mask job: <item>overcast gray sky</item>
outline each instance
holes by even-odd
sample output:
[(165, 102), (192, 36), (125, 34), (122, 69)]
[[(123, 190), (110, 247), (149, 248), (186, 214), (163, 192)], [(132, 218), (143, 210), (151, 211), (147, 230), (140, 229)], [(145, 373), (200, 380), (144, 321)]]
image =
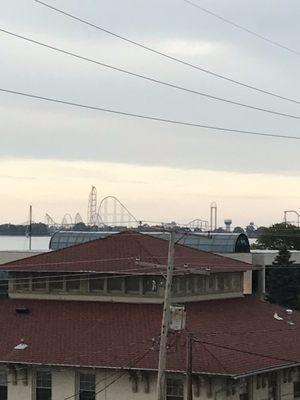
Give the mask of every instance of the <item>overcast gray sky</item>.
[[(300, 200), (299, 179), (299, 141), (230, 134), (214, 134), (209, 130), (169, 125), (32, 100), (0, 93), (1, 144), (0, 155), (2, 196), (0, 217), (2, 221), (21, 221), (29, 201), (35, 205), (37, 220), (47, 211), (58, 219), (67, 211), (85, 213), (87, 195), (91, 184), (97, 185), (100, 195), (118, 195), (139, 218), (187, 220), (194, 217), (205, 218), (210, 201), (216, 200), (222, 210), (221, 217), (232, 217), (236, 223), (244, 224), (252, 220), (266, 224), (281, 218), (283, 209), (297, 208)], [(300, 57), (260, 40), (192, 7), (182, 0), (113, 0), (107, 1), (47, 0), (50, 4), (161, 51), (240, 81), (299, 100), (299, 73)], [(151, 83), (72, 58), (0, 33), (0, 87), (113, 109), (230, 128), (299, 136), (299, 120), (272, 115), (219, 102)], [(155, 55), (56, 13), (30, 0), (1, 0), (0, 27), (109, 64), (196, 90), (265, 108), (300, 116), (300, 106), (237, 86)], [(261, 34), (299, 51), (300, 22), (300, 3), (295, 0), (193, 0), (198, 4)], [(75, 164), (77, 169), (76, 180), (73, 174)], [(241, 203), (247, 207), (241, 211)], [(243, 191), (246, 181), (248, 190)]]

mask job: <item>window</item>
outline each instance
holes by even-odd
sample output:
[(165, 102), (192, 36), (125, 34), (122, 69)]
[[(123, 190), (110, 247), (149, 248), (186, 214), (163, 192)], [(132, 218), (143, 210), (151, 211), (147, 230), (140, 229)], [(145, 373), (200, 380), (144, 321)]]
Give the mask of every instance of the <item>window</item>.
[(194, 291), (194, 277), (192, 276), (190, 276), (186, 278), (186, 287), (187, 293), (193, 293)]
[(32, 290), (35, 291), (46, 291), (47, 287), (47, 283), (46, 278), (42, 276), (43, 275), (37, 273), (36, 275), (35, 273), (32, 279)]
[(237, 273), (233, 274), (232, 275), (232, 288), (236, 290), (242, 289), (241, 288), (241, 274)]
[(181, 293), (186, 293), (186, 278), (184, 277), (179, 277), (178, 280), (178, 291)]
[(30, 275), (28, 274), (19, 273), (17, 274), (16, 283), (16, 290), (19, 291), (28, 291), (30, 288)]
[(224, 291), (224, 276), (222, 275), (218, 275), (217, 281), (218, 285), (218, 290), (220, 291)]
[(126, 292), (131, 293), (139, 293), (140, 287), (140, 278), (138, 277), (127, 277), (125, 280), (125, 288)]
[(95, 380), (95, 374), (87, 373), (81, 373), (79, 377), (79, 400), (94, 400), (96, 399), (96, 395), (95, 391), (96, 387)]
[(216, 290), (216, 282), (215, 275), (210, 275), (208, 279), (208, 290), (211, 292)]
[(246, 379), (242, 379), (240, 382), (240, 390), (239, 399), (242, 400), (249, 400), (249, 381)]
[(278, 393), (277, 378), (277, 374), (275, 373), (273, 373), (269, 375), (268, 380), (268, 399), (271, 400), (277, 400), (278, 398)]
[(205, 277), (203, 276), (197, 276), (196, 281), (196, 289), (197, 293), (202, 294), (205, 292)]
[(0, 368), (0, 399), (3, 400), (7, 400), (7, 373), (6, 369), (2, 368)]
[(51, 371), (47, 370), (41, 370), (36, 372), (36, 393), (35, 400), (51, 400), (52, 396), (52, 380)]
[(231, 275), (232, 274), (228, 273), (226, 275), (225, 273), (224, 280), (224, 289), (226, 290), (230, 290), (231, 288)]
[(167, 379), (167, 395), (166, 400), (182, 400), (184, 399), (184, 395), (183, 382), (181, 379)]
[(90, 292), (103, 292), (104, 290), (104, 286), (105, 280), (103, 275), (96, 274), (92, 274), (90, 275), (89, 284), (89, 288)]
[(49, 288), (50, 292), (61, 291), (63, 291), (64, 287), (63, 276), (60, 274), (53, 274), (49, 279)]
[(154, 294), (158, 292), (159, 285), (159, 281), (157, 277), (154, 277), (150, 276), (148, 277), (144, 277), (143, 280), (143, 292), (149, 294)]
[(72, 292), (80, 291), (80, 277), (78, 276), (71, 276), (73, 275), (66, 277), (66, 290)]
[(294, 399), (300, 399), (300, 381), (296, 381), (298, 382), (294, 382)]
[(107, 283), (108, 287), (108, 291), (114, 292), (118, 292), (122, 291), (123, 283), (123, 278), (119, 278), (112, 276), (113, 277), (109, 277)]

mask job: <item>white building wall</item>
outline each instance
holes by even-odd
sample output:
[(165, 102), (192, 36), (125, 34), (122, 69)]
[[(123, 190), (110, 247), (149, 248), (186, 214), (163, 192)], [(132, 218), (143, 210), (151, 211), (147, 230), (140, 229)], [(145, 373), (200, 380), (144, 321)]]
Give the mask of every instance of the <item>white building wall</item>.
[[(70, 396), (74, 395), (76, 391), (75, 378), (75, 369), (68, 369), (62, 368), (60, 369), (56, 369), (52, 371), (52, 400), (62, 400)], [(77, 400), (75, 396), (72, 400)]]
[[(116, 370), (96, 370), (96, 391), (99, 392), (95, 400), (156, 400), (156, 374), (149, 371), (149, 393), (139, 372), (138, 375), (137, 386), (127, 373), (112, 384), (114, 380), (124, 373), (124, 371)], [(194, 383), (193, 390), (193, 400), (239, 400), (240, 391), (242, 386), (239, 381), (232, 381), (228, 382), (225, 377), (201, 377), (199, 381), (199, 386)], [(78, 389), (76, 383), (76, 377), (80, 370), (72, 368), (52, 368), (52, 400), (63, 400), (70, 396), (74, 396), (73, 399), (76, 400), (75, 394)], [(10, 372), (8, 376), (8, 400), (35, 400), (34, 389), (34, 372), (28, 370), (28, 384), (23, 380), (23, 376), (19, 371), (17, 381), (13, 382), (13, 377)], [(249, 378), (249, 400), (269, 400), (269, 391), (267, 378), (263, 388), (261, 379), (258, 387), (257, 384), (257, 377)], [(283, 373), (278, 373), (278, 399), (290, 400), (294, 400), (293, 385), (293, 381), (299, 379), (299, 375), (295, 372), (289, 382), (283, 382)], [(177, 375), (184, 380), (184, 375)], [(84, 372), (89, 372), (85, 368)]]
[[(33, 378), (31, 370), (28, 370), (28, 378), (27, 385), (23, 380), (23, 375), (20, 373), (24, 371), (19, 371), (16, 376), (14, 375), (10, 372), (9, 371), (7, 378), (8, 376), (8, 400), (33, 400), (32, 395), (32, 378)], [(15, 382), (14, 380), (14, 376), (15, 376), (16, 380)]]

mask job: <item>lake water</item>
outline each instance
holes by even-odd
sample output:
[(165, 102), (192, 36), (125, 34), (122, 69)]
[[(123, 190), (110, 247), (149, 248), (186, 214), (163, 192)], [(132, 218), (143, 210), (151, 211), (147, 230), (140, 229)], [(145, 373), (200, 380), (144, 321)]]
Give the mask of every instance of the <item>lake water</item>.
[[(0, 234), (0, 251), (8, 250), (11, 251), (21, 251), (28, 250), (29, 248), (29, 239), (24, 236), (1, 236)], [(49, 248), (50, 237), (32, 237), (32, 244), (31, 246), (32, 250), (48, 250)]]

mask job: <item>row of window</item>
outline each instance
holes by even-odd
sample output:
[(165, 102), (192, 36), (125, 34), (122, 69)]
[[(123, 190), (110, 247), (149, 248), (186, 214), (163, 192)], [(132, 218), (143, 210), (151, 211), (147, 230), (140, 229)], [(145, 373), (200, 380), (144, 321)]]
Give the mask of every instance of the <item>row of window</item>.
[(63, 273), (48, 273), (44, 276), (41, 274), (24, 274), (17, 274), (17, 277), (15, 281), (15, 290), (18, 291), (51, 292), (68, 292), (113, 293), (118, 293), (149, 294), (154, 294), (158, 292), (159, 287), (162, 283), (161, 279), (155, 276), (144, 277), (130, 276), (123, 278), (112, 276), (106, 276), (102, 274), (81, 274), (79, 277), (78, 274), (69, 274), (69, 276)]
[[(35, 400), (52, 400), (52, 374), (51, 370), (42, 370), (37, 370), (35, 374), (34, 395)], [(74, 397), (79, 400), (96, 400), (97, 388), (95, 373), (80, 373), (78, 376), (78, 386), (76, 390), (77, 397)], [(184, 400), (184, 389), (183, 380), (179, 379), (167, 379), (167, 395), (166, 400)], [(0, 400), (8, 400), (7, 393), (7, 371), (4, 369), (0, 369)]]
[[(37, 370), (35, 375), (34, 394), (34, 400), (52, 400), (52, 374), (50, 370)], [(78, 387), (77, 391), (78, 397), (75, 399), (82, 400), (96, 400), (96, 387), (95, 374), (89, 373), (80, 373), (78, 377)], [(0, 373), (0, 400), (8, 400), (7, 393), (7, 371), (1, 368)]]
[[(18, 273), (15, 282), (15, 291), (25, 291), (59, 293), (57, 292), (106, 293), (120, 293), (137, 294), (141, 295), (146, 294), (155, 294), (159, 293), (159, 288), (165, 284), (161, 277), (153, 276), (140, 277), (135, 276), (123, 278), (112, 276), (108, 276), (97, 274), (82, 275), (74, 274), (66, 275), (62, 273), (48, 274), (46, 276), (41, 274), (22, 274)], [(174, 295), (201, 294), (221, 292), (219, 293), (241, 291), (242, 287), (242, 273), (218, 273), (220, 274), (179, 276), (174, 277), (172, 291)]]
[[(34, 395), (35, 400), (52, 400), (52, 374), (51, 370), (41, 369), (43, 370), (37, 370), (35, 374)], [(76, 390), (77, 398), (79, 400), (96, 400), (97, 388), (96, 378), (94, 373), (78, 373), (78, 385)], [(166, 388), (166, 400), (184, 400), (184, 383), (182, 379), (178, 378), (168, 378)], [(2, 368), (0, 370), (0, 400), (8, 400), (7, 387), (7, 373), (6, 369)], [(275, 400), (278, 398), (277, 383), (276, 376), (274, 373), (274, 383), (271, 378), (268, 385), (269, 391), (269, 398)], [(240, 383), (239, 393), (239, 400), (248, 400), (249, 398), (248, 382), (246, 380)], [(300, 381), (293, 382), (294, 390), (294, 399), (300, 399)], [(228, 391), (225, 395), (229, 395)]]

